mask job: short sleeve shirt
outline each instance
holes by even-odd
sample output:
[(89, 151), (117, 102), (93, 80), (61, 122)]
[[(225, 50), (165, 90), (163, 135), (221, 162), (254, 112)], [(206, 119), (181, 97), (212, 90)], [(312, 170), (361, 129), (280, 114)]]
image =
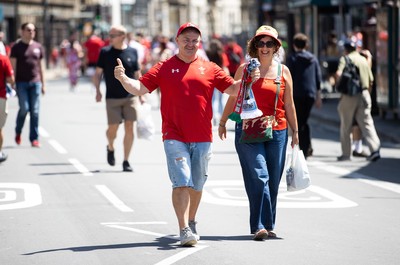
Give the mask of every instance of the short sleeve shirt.
[(205, 60), (199, 57), (190, 63), (186, 63), (178, 58), (176, 55), (169, 59), (159, 63), (154, 66), (144, 75), (139, 79), (147, 89), (151, 92), (159, 87), (161, 94), (161, 107), (163, 140), (177, 140), (183, 142), (212, 142), (212, 95), (215, 88), (222, 92), (231, 85), (233, 84), (234, 80), (216, 64)]
[(6, 78), (11, 76), (15, 73), (14, 72), (9, 59), (7, 56), (1, 55), (0, 56), (0, 98), (6, 98)]
[(24, 43), (22, 40), (12, 46), (11, 51), (10, 58), (16, 58), (16, 77), (15, 75), (16, 82), (41, 82), (40, 71), (40, 66), (41, 60), (44, 56), (43, 48), (41, 44), (35, 41), (29, 44)]
[(96, 36), (91, 36), (84, 44), (84, 45), (87, 51), (87, 55), (88, 63), (95, 63), (98, 61), (99, 55), (101, 49), (104, 45), (104, 41), (100, 38)]
[(111, 46), (103, 47), (100, 53), (98, 62), (97, 63), (97, 67), (102, 67), (106, 85), (106, 100), (111, 98), (115, 99), (122, 98), (131, 97), (132, 95), (124, 89), (122, 85), (114, 76), (114, 69), (117, 64), (116, 58), (122, 59), (121, 60), (125, 69), (125, 73), (128, 77), (133, 78), (136, 71), (139, 71), (138, 56), (136, 50), (128, 46), (127, 48), (122, 50), (116, 49)]

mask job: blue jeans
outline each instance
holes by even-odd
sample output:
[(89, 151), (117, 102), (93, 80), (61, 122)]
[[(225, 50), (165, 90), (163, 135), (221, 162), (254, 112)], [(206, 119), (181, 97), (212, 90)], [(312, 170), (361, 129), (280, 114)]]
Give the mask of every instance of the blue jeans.
[(277, 198), (278, 194), (279, 186), (284, 167), (286, 156), (286, 148), (288, 140), (288, 136), (287, 129), (273, 131), (273, 140), (267, 142), (247, 144), (243, 144), (239, 142), (242, 131), (242, 123), (237, 123), (235, 130), (235, 145), (241, 165), (244, 183), (249, 202), (250, 210), (250, 231), (253, 235), (259, 229), (273, 230), (275, 226)]
[(41, 93), (42, 83), (38, 82), (17, 82), (16, 85), (19, 104), (19, 110), (17, 115), (16, 126), (15, 130), (17, 135), (21, 134), (25, 121), (26, 116), (29, 111), (30, 114), (30, 131), (29, 138), (31, 142), (38, 139), (39, 134), (38, 130), (39, 118), (40, 96)]
[(197, 191), (202, 191), (204, 185), (207, 179), (208, 173), (208, 163), (211, 158), (212, 153), (211, 148), (211, 142), (202, 142), (186, 143), (175, 140), (164, 140), (164, 146), (167, 162), (169, 175), (173, 188), (182, 187), (191, 187)]

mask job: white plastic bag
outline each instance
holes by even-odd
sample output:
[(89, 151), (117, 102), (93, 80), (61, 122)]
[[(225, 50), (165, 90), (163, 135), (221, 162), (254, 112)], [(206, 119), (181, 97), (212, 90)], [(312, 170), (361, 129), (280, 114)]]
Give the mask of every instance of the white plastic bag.
[(152, 140), (155, 133), (155, 126), (152, 118), (151, 109), (151, 105), (148, 103), (144, 102), (143, 104), (139, 104), (137, 108), (138, 115), (137, 126), (137, 138), (139, 139)]
[(289, 161), (287, 161), (288, 168), (286, 170), (286, 175), (287, 191), (295, 191), (304, 189), (310, 186), (310, 176), (308, 168), (303, 152), (299, 148), (296, 144), (294, 148), (293, 148), (291, 156), (288, 156)]

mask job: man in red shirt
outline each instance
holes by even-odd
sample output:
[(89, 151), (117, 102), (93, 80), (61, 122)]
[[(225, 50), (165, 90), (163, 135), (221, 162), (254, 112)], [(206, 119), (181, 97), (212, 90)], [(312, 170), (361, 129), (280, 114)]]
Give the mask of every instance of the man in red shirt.
[(15, 81), (14, 76), (14, 72), (9, 59), (7, 56), (3, 55), (0, 54), (0, 163), (6, 160), (7, 159), (7, 155), (6, 154), (2, 152), (3, 138), (3, 134), (2, 129), (4, 126), (6, 121), (7, 115), (7, 108), (6, 83), (12, 84), (13, 86)]
[[(119, 59), (114, 71), (115, 76), (127, 91), (135, 95), (142, 95), (153, 92), (159, 87), (161, 95), (162, 135), (167, 161), (169, 174), (173, 189), (172, 194), (172, 202), (179, 223), (181, 246), (194, 246), (200, 238), (196, 230), (196, 213), (199, 206), (202, 194), (202, 190), (208, 175), (208, 163), (211, 157), (212, 127), (212, 97), (214, 88), (226, 93), (236, 96), (240, 86), (240, 80), (236, 81), (222, 69), (214, 63), (204, 60), (197, 55), (201, 39), (201, 33), (198, 27), (191, 23), (185, 23), (179, 28), (175, 40), (179, 49), (178, 54), (165, 61), (156, 64), (138, 80), (131, 79), (126, 76), (124, 67)], [(256, 80), (259, 75), (259, 71), (254, 71), (253, 75)]]
[(244, 61), (244, 56), (242, 47), (232, 38), (230, 37), (227, 41), (227, 43), (225, 47), (225, 52), (228, 58), (229, 66), (228, 64), (229, 73), (233, 78), (238, 68)]
[(85, 49), (86, 61), (86, 68), (87, 72), (86, 72), (88, 76), (93, 76), (97, 63), (101, 49), (105, 46), (105, 42), (99, 37), (95, 34), (92, 34), (84, 44)]

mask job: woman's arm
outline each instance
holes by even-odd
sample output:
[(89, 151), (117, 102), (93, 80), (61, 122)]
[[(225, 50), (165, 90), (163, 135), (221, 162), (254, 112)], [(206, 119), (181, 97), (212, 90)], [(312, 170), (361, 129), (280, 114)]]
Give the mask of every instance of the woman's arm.
[(293, 133), (292, 136), (292, 140), (291, 145), (293, 149), (294, 145), (298, 145), (299, 143), (298, 132), (298, 127), (297, 120), (296, 111), (293, 98), (293, 84), (291, 75), (290, 70), (286, 67), (284, 67), (284, 78), (286, 83), (285, 85), (284, 102), (284, 106), (286, 114), (286, 117), (290, 127), (291, 128)]

